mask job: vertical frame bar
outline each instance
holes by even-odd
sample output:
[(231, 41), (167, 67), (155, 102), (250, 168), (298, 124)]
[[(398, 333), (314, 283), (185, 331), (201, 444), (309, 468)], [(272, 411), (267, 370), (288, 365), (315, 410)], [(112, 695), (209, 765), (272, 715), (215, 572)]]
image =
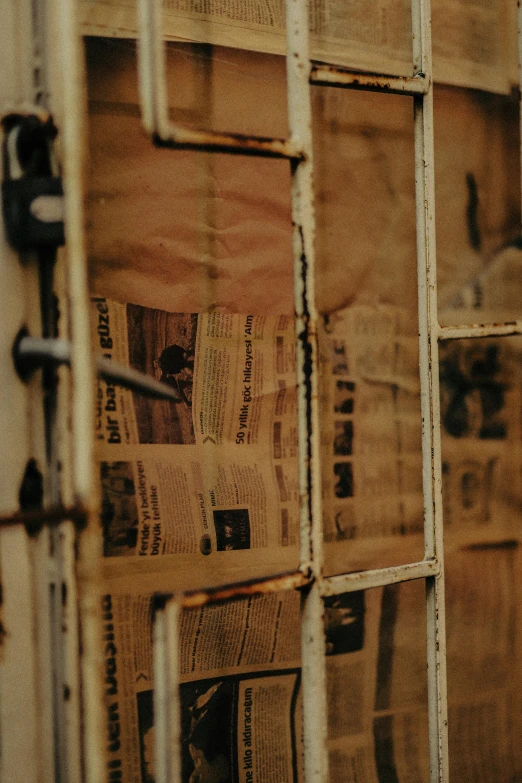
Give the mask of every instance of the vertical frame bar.
[(166, 604), (156, 609), (154, 620), (153, 660), (154, 682), (155, 759), (156, 763), (156, 783), (178, 783), (181, 779), (181, 726), (179, 688), (179, 628), (181, 607), (177, 600), (169, 600)]
[(161, 3), (154, 0), (138, 0), (138, 28), (140, 32), (138, 39), (138, 77), (140, 100), (142, 111), (142, 120), (147, 133), (152, 134), (159, 131), (161, 136), (166, 135), (168, 131), (168, 103), (166, 73), (166, 52), (162, 32), (162, 10)]
[(302, 616), (302, 677), (304, 756), (305, 776), (307, 783), (326, 783), (328, 779), (326, 681), (323, 606), (320, 590), (323, 545), (322, 524), (318, 386), (317, 369), (317, 315), (315, 303), (315, 220), (313, 204), (313, 151), (310, 79), (308, 0), (286, 0), (288, 118), (291, 143), (304, 152), (304, 160), (292, 164), (292, 181), (291, 185), (297, 354), (298, 424), (298, 442), (300, 498), (301, 568), (310, 568), (315, 581), (309, 591), (303, 595)]
[(422, 72), (428, 81), (426, 94), (414, 97), (415, 172), (419, 316), (419, 359), (421, 394), (425, 554), (426, 559), (437, 559), (440, 566), (439, 575), (426, 579), (428, 694), (430, 766), (430, 783), (447, 783), (449, 778), (447, 711), (444, 563), (442, 512), (441, 453), (439, 394), (438, 331), (435, 217), (433, 95), (430, 1), (426, 0), (412, 0), (413, 61), (415, 73)]
[[(61, 532), (62, 550), (61, 574), (73, 589), (70, 600), (77, 603), (80, 627), (80, 640), (72, 628), (68, 639), (64, 640), (63, 676), (73, 675), (74, 662), (71, 657), (74, 644), (78, 641), (81, 652), (80, 661), (82, 724), (82, 762), (84, 783), (100, 783), (105, 780), (104, 729), (104, 714), (102, 680), (101, 587), (99, 576), (101, 544), (98, 522), (98, 492), (94, 477), (94, 377), (90, 335), (89, 301), (85, 244), (84, 219), (85, 91), (81, 39), (76, 4), (66, 0), (48, 0), (53, 35), (49, 39), (58, 43), (53, 52), (53, 110), (57, 115), (60, 132), (62, 173), (65, 199), (65, 284), (72, 349), (70, 384), (71, 401), (72, 469), (70, 493), (86, 513), (87, 525), (76, 540), (76, 534), (66, 522)], [(67, 705), (64, 716), (70, 747), (74, 747), (77, 729), (71, 709)], [(65, 611), (77, 628), (78, 617), (71, 604)], [(79, 557), (75, 563), (74, 548), (78, 542)]]
[[(0, 780), (18, 780), (21, 774), (31, 783), (53, 778), (55, 771), (53, 724), (53, 704), (49, 580), (49, 532), (44, 530), (36, 538), (29, 538), (24, 526), (0, 530), (1, 629), (0, 682)], [(37, 335), (41, 329), (38, 277), (38, 261), (34, 254), (26, 254), (23, 264), (19, 254), (9, 246), (2, 225), (0, 229), (0, 254), (2, 266), (1, 307), (3, 321), (0, 339), (0, 352), (2, 364), (2, 403), (0, 407), (0, 428), (3, 434), (4, 462), (0, 480), (1, 513), (9, 515), (19, 508), (19, 492), (28, 460), (32, 457), (43, 471), (46, 459), (42, 388), (37, 378), (24, 386), (17, 375), (12, 360), (12, 347), (19, 329), (24, 325)], [(0, 35), (0, 93), (4, 110), (33, 105), (39, 96), (38, 17), (32, 3), (10, 0), (3, 5)]]

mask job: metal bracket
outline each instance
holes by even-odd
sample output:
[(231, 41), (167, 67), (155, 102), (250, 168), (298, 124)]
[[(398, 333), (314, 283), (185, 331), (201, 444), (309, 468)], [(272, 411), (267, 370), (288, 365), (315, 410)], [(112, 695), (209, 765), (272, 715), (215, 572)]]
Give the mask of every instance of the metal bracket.
[(18, 512), (8, 515), (0, 515), (0, 529), (20, 525), (24, 525), (27, 531), (28, 535), (33, 536), (39, 533), (43, 526), (55, 527), (66, 521), (70, 521), (74, 523), (78, 529), (84, 528), (87, 523), (88, 513), (85, 509), (78, 505), (74, 506), (65, 506), (58, 505), (45, 508)]

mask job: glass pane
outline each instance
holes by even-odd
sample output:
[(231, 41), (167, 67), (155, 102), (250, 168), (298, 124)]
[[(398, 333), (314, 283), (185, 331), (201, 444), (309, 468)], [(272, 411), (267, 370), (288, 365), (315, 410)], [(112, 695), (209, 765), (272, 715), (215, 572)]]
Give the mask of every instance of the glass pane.
[(221, 783), (228, 781), (282, 780), (302, 779), (300, 668), (300, 595), (290, 592), (249, 598), (182, 613), (181, 633), (181, 696), (183, 749), (182, 762), (182, 783), (211, 780)]
[(424, 582), (420, 581), (343, 595), (325, 600), (327, 654), (328, 707), (330, 779), (333, 783), (355, 783), (361, 779), (378, 783), (424, 783), (428, 778), (428, 748), (425, 615)]
[(314, 90), (317, 186), (317, 293), (323, 321), (320, 331), (322, 467), (326, 570), (327, 574), (390, 565), (423, 558), (422, 472), (417, 313), (412, 105), (410, 98), (353, 93), (325, 88)]
[[(180, 684), (182, 743), (182, 783), (228, 783), (253, 780), (302, 781), (302, 726), (300, 683), (300, 594), (289, 592), (236, 600), (182, 612), (180, 628)], [(104, 620), (111, 675), (106, 678), (106, 701), (109, 733), (108, 770), (121, 770), (123, 780), (155, 781), (152, 649), (152, 601), (150, 597), (111, 594), (104, 598)]]
[(508, 783), (521, 777), (522, 767), (518, 739), (521, 730), (520, 685), (522, 674), (520, 668), (520, 606), (521, 562), (518, 550), (521, 522), (521, 443), (522, 338), (504, 338), (499, 340), (463, 340), (441, 344), (441, 414), (443, 441), (443, 490), (446, 552), (449, 724), (451, 779), (463, 783), (476, 777)]
[[(88, 242), (92, 290), (112, 298), (179, 313), (213, 310), (248, 313), (294, 314), (289, 162), (156, 148), (142, 130), (139, 113), (134, 42), (87, 40), (90, 155), (88, 210)], [(169, 50), (169, 78), (173, 85), (171, 117), (189, 126), (281, 136), (286, 134), (286, 87), (282, 58), (256, 58), (247, 66), (245, 53), (212, 58), (206, 49), (179, 44)], [(226, 127), (232, 116), (238, 120), (233, 127)], [(202, 94), (203, 83), (208, 93)]]
[(442, 325), (490, 323), (520, 319), (521, 281), (519, 153), (519, 125), (518, 98), (438, 87), (435, 91), (435, 117), (436, 205), (439, 317)]
[(311, 53), (313, 58), (322, 62), (329, 62), (378, 73), (408, 75), (412, 74), (411, 6), (408, 0), (385, 1), (377, 5), (369, 0), (347, 0), (343, 3), (332, 0), (321, 0), (311, 4)]
[(522, 728), (520, 693), (521, 674), (520, 663), (521, 642), (520, 605), (521, 562), (519, 554), (513, 545), (500, 543), (498, 547), (454, 552), (446, 557), (448, 620), (448, 678), (450, 771), (452, 782), (464, 783), (475, 778), (510, 783), (522, 777), (522, 763), (519, 739)]
[(440, 345), (441, 411), (445, 529), (448, 535), (462, 543), (473, 544), (518, 537), (520, 521), (519, 512), (521, 412), (521, 374), (522, 338), (515, 337), (492, 340), (470, 340), (449, 341)]

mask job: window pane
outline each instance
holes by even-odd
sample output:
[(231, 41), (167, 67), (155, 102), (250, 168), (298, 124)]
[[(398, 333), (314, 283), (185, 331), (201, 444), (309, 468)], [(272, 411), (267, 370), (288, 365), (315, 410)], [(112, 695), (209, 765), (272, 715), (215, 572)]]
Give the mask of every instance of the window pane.
[[(297, 592), (258, 596), (182, 611), (180, 621), (179, 668), (181, 709), (182, 783), (239, 781), (258, 780), (302, 781), (302, 728), (300, 681), (300, 597)], [(149, 783), (155, 780), (152, 645), (152, 597), (113, 594), (105, 596), (103, 606), (107, 656), (106, 701), (109, 731), (108, 770), (121, 770), (123, 780), (138, 780)]]
[[(152, 591), (174, 571), (179, 589), (206, 587), (297, 569), (299, 562), (299, 497), (297, 471), (296, 355), (289, 162), (157, 148), (143, 132), (139, 116), (135, 42), (88, 39), (87, 58), (91, 166), (89, 184), (89, 258), (93, 309), (93, 341), (96, 351), (168, 384), (178, 401), (153, 400), (100, 382), (97, 392), (97, 433), (103, 508), (105, 569), (131, 583), (138, 572)], [(192, 127), (281, 136), (287, 134), (285, 59), (216, 49), (199, 45), (177, 44), (167, 48), (172, 119)]]
[(314, 101), (317, 231), (317, 292), (320, 311), (322, 468), (326, 569), (329, 574), (390, 565), (423, 558), (422, 466), (418, 350), (412, 99), (321, 88), (313, 90)]
[(428, 777), (428, 750), (425, 613), (424, 584), (422, 580), (325, 599), (326, 620), (330, 779), (334, 783), (353, 783), (362, 779), (376, 782), (425, 783)]
[(519, 120), (518, 98), (439, 87), (435, 91), (435, 115), (436, 209), (439, 317), (441, 324), (448, 325), (501, 322), (520, 319), (521, 253), (520, 249)]
[(522, 772), (519, 738), (521, 729), (520, 688), (520, 555), (513, 545), (500, 543), (498, 547), (454, 552), (446, 557), (448, 619), (447, 626), (450, 772), (455, 783), (466, 783), (475, 777), (507, 783), (520, 779)]
[(519, 498), (520, 494), (521, 380), (521, 337), (499, 339), (447, 341), (441, 344), (440, 354), (442, 453), (445, 528), (448, 539), (472, 544), (518, 537), (520, 521)]
[(520, 732), (520, 603), (521, 563), (518, 551), (521, 519), (520, 488), (521, 460), (521, 339), (517, 338), (449, 341), (441, 345), (441, 415), (443, 442), (443, 492), (445, 525), (450, 765), (452, 780), (464, 783), (477, 776), (508, 783), (521, 777), (522, 769), (518, 739)]

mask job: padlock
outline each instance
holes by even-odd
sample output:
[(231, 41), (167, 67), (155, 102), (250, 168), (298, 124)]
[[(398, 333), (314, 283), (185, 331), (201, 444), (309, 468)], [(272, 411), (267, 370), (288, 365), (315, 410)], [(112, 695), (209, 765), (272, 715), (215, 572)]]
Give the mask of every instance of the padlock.
[(19, 250), (37, 250), (41, 248), (59, 247), (65, 244), (63, 205), (63, 190), (61, 178), (53, 174), (50, 145), (54, 127), (44, 123), (35, 115), (13, 117), (8, 125), (4, 120), (5, 135), (4, 142), (4, 179), (2, 183), (2, 200), (4, 221), (7, 237), (12, 246)]

